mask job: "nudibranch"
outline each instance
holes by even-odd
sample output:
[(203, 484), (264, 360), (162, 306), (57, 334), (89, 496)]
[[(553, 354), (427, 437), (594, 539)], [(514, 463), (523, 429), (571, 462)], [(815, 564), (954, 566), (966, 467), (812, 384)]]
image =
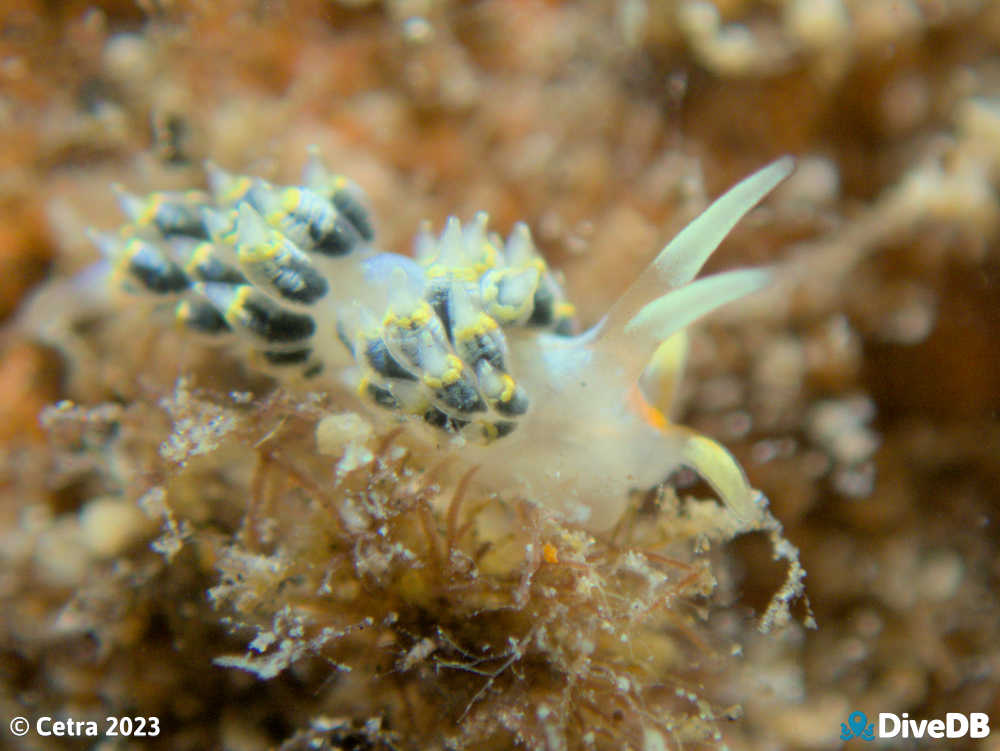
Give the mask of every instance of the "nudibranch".
[(235, 175), (208, 164), (208, 191), (162, 192), (140, 198), (116, 187), (128, 224), (118, 232), (95, 236), (117, 288), (148, 302), (154, 314), (168, 316), (193, 335), (239, 351), (250, 366), (311, 390), (348, 393), (376, 420), (403, 421), (422, 439), (478, 467), (475, 479), (494, 492), (519, 496), (545, 505), (594, 530), (606, 529), (622, 516), (630, 490), (654, 487), (682, 465), (697, 471), (739, 519), (756, 518), (756, 497), (737, 461), (717, 442), (668, 420), (686, 349), (685, 327), (716, 308), (762, 288), (770, 277), (764, 269), (740, 269), (694, 280), (703, 265), (736, 223), (793, 170), (792, 158), (782, 158), (735, 185), (677, 235), (593, 328), (573, 334), (573, 310), (558, 280), (538, 252), (526, 224), (516, 224), (506, 239), (489, 229), (485, 212), (464, 224), (452, 216), (437, 236), (426, 225), (416, 236), (413, 257), (379, 251), (365, 197), (354, 181), (329, 171), (313, 151), (300, 186), (279, 186), (262, 179)]

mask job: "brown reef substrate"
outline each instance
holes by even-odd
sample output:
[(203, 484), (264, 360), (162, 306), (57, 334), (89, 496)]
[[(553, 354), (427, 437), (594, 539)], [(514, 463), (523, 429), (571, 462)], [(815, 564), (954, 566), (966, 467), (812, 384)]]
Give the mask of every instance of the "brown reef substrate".
[[(700, 623), (711, 645), (678, 636), (685, 682), (702, 685), (716, 715), (740, 701), (744, 717), (718, 722), (730, 748), (837, 748), (841, 723), (853, 709), (934, 718), (951, 711), (999, 713), (997, 668), (998, 616), (995, 526), (1000, 450), (1000, 266), (996, 247), (1000, 164), (1000, 14), (988, 3), (885, 2), (539, 3), (357, 2), (258, 5), (227, 3), (65, 4), (25, 3), (5, 19), (1, 46), (0, 293), (7, 318), (43, 273), (65, 280), (96, 258), (83, 230), (118, 224), (111, 182), (139, 191), (201, 184), (201, 160), (294, 181), (311, 143), (368, 190), (385, 248), (404, 252), (419, 221), (488, 210), (499, 229), (526, 219), (552, 265), (562, 270), (583, 322), (594, 322), (661, 245), (727, 185), (783, 152), (799, 156), (798, 174), (726, 241), (710, 268), (776, 263), (779, 283), (759, 298), (723, 311), (695, 330), (682, 420), (719, 439), (736, 453), (801, 552), (818, 627), (758, 635), (753, 626), (785, 574), (754, 535), (704, 558), (718, 580), (709, 626), (687, 610), (700, 602), (698, 579), (669, 594), (681, 604), (653, 621), (656, 634)], [(316, 658), (267, 682), (245, 671), (210, 666), (214, 656), (243, 653), (264, 615), (232, 635), (223, 623), (219, 571), (234, 576), (233, 545), (266, 558), (285, 517), (253, 533), (224, 493), (184, 511), (198, 533), (172, 559), (148, 546), (165, 535), (128, 497), (164, 480), (158, 446), (174, 429), (161, 405), (185, 372), (205, 389), (268, 392), (265, 379), (218, 374), (195, 349), (142, 334), (140, 321), (90, 319), (69, 303), (51, 314), (77, 318), (76, 343), (58, 351), (32, 342), (10, 322), (0, 346), (0, 412), (4, 444), (0, 524), (4, 565), (0, 705), (6, 718), (29, 706), (70, 713), (105, 708), (171, 717), (170, 748), (261, 748), (306, 731), (361, 744), (374, 699)], [(401, 674), (431, 680), (445, 663), (474, 662), (418, 617), (386, 625), (403, 660), (379, 666), (386, 682)], [(462, 598), (424, 582), (401, 588), (399, 611), (420, 612), (431, 592), (453, 604)], [(61, 398), (99, 409), (78, 424), (59, 411), (42, 431), (38, 411)], [(442, 683), (470, 698), (490, 677), (456, 669)], [(399, 691), (392, 707), (419, 727), (428, 698)], [(343, 707), (347, 730), (304, 730), (327, 706)], [(399, 541), (433, 551), (433, 534), (401, 524)], [(705, 665), (686, 662), (741, 642), (744, 655)], [(515, 634), (544, 614), (529, 608), (503, 626)], [(303, 480), (286, 479), (259, 495), (303, 493)], [(253, 485), (240, 462), (218, 487)], [(316, 571), (290, 577), (280, 596), (293, 598)], [(506, 672), (487, 693), (502, 698), (517, 682)], [(445, 700), (442, 717), (454, 724), (466, 705)], [(555, 560), (571, 561), (571, 546), (555, 534)], [(294, 539), (295, 550), (315, 550), (316, 539)], [(674, 565), (662, 564), (669, 581), (685, 581)], [(121, 482), (130, 503), (114, 503)]]

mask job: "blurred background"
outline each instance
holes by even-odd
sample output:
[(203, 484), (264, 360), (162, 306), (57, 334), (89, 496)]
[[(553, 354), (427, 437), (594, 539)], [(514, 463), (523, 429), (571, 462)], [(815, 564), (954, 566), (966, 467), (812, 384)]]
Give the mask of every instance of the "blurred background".
[[(0, 704), (6, 717), (32, 698), (57, 705), (76, 693), (153, 679), (138, 663), (108, 678), (100, 647), (57, 626), (75, 579), (50, 561), (37, 530), (79, 510), (81, 489), (51, 481), (41, 409), (64, 398), (95, 405), (127, 390), (139, 376), (110, 362), (86, 362), (33, 340), (18, 324), (19, 308), (38, 285), (78, 274), (98, 257), (84, 230), (121, 224), (110, 184), (119, 182), (135, 193), (204, 185), (203, 162), (294, 183), (312, 144), (368, 193), (383, 249), (406, 253), (418, 224), (487, 210), (502, 233), (526, 220), (550, 265), (561, 270), (583, 326), (594, 323), (657, 250), (726, 187), (784, 153), (797, 157), (796, 173), (734, 232), (709, 264), (711, 272), (742, 265), (773, 265), (779, 277), (773, 288), (696, 326), (679, 418), (731, 447), (801, 553), (816, 630), (796, 624), (764, 636), (751, 628), (785, 575), (764, 541), (751, 536), (732, 543), (732, 601), (718, 617), (744, 630), (744, 656), (733, 660), (728, 700), (743, 704), (744, 716), (725, 731), (729, 747), (744, 749), (840, 749), (840, 725), (853, 710), (934, 719), (948, 712), (989, 712), (1000, 725), (1000, 613), (997, 532), (1000, 492), (1000, 4), (986, 0), (629, 0), (618, 2), (390, 0), (130, 0), (102, 2), (0, 1), (0, 313), (6, 322), (0, 343), (0, 593)], [(278, 732), (242, 737), (220, 701), (218, 747), (255, 749)], [(983, 741), (948, 741), (948, 747), (1000, 748), (999, 733)], [(156, 643), (155, 628), (134, 637)]]

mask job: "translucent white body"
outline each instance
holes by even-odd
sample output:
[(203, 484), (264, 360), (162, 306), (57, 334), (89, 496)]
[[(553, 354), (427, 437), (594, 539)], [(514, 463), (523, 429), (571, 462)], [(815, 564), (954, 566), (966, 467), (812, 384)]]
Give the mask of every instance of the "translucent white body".
[(736, 222), (792, 171), (793, 163), (787, 156), (746, 179), (710, 206), (663, 250), (597, 326), (579, 336), (566, 337), (524, 328), (506, 329), (510, 371), (531, 397), (531, 408), (511, 434), (485, 445), (459, 439), (437, 442), (478, 468), (475, 481), (495, 492), (532, 499), (594, 529), (606, 529), (621, 517), (630, 490), (653, 487), (680, 466), (691, 467), (710, 483), (734, 514), (743, 520), (756, 516), (755, 495), (740, 467), (725, 449), (707, 437), (668, 421), (674, 386), (680, 377), (686, 340), (682, 331), (689, 323), (720, 306), (761, 288), (770, 278), (764, 270), (735, 270), (696, 281), (691, 281)]
[(384, 421), (411, 423), (414, 435), (478, 470), (475, 481), (491, 492), (530, 499), (596, 529), (606, 529), (620, 518), (631, 490), (653, 487), (682, 465), (697, 470), (741, 521), (756, 516), (755, 495), (731, 454), (710, 439), (669, 421), (670, 408), (684, 362), (686, 326), (714, 309), (761, 288), (770, 278), (764, 270), (737, 270), (693, 281), (705, 262), (736, 223), (793, 169), (787, 156), (742, 181), (717, 200), (666, 247), (593, 329), (575, 337), (564, 335), (571, 307), (533, 246), (526, 226), (517, 225), (506, 242), (486, 230), (485, 213), (464, 226), (453, 218), (436, 240), (424, 231), (417, 239), (417, 259), (375, 251), (374, 235), (355, 186), (312, 162), (304, 187), (283, 188), (209, 168), (215, 204), (201, 194), (156, 194), (145, 200), (123, 195), (123, 207), (134, 222), (118, 235), (97, 237), (114, 277), (164, 309), (174, 305), (179, 323), (246, 354), (251, 364), (314, 390), (329, 389), (359, 395), (362, 408)]

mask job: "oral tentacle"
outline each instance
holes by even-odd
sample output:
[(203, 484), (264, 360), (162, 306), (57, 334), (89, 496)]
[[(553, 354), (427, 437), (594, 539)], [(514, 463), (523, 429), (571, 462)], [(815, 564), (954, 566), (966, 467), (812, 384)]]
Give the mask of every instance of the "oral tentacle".
[(787, 156), (772, 163), (740, 182), (715, 201), (701, 214), (690, 223), (666, 246), (613, 306), (606, 317), (609, 327), (622, 328), (648, 303), (668, 290), (677, 289), (691, 282), (708, 259), (739, 221), (794, 170), (794, 158)]

